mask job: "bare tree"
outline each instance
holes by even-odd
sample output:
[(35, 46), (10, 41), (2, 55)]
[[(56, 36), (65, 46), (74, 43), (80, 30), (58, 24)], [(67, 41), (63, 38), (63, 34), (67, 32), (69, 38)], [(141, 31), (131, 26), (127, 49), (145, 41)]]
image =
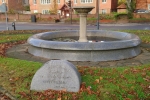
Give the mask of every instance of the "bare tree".
[(126, 0), (126, 3), (129, 10), (133, 11), (135, 9), (136, 1), (137, 0)]
[(131, 8), (131, 4), (132, 0), (126, 0), (127, 6), (130, 10)]

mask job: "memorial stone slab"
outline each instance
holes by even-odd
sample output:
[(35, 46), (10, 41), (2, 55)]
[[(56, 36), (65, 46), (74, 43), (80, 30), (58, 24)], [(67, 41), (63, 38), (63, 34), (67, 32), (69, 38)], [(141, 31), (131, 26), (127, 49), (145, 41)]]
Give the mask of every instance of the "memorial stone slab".
[(80, 88), (81, 81), (81, 77), (79, 72), (77, 70), (75, 66), (71, 63), (65, 60), (53, 60), (46, 62), (35, 74), (32, 80), (30, 89), (32, 90), (39, 91), (51, 89), (54, 90), (65, 90), (69, 92), (78, 92)]

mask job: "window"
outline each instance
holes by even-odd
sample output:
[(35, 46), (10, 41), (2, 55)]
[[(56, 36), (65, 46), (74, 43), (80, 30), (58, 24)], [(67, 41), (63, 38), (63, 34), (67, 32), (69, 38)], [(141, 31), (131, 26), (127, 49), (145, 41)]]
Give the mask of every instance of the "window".
[(57, 3), (60, 3), (60, 0), (57, 0)]
[(36, 0), (33, 0), (33, 4), (37, 4)]
[(93, 3), (93, 0), (81, 0), (81, 3)]
[(150, 10), (150, 4), (148, 4), (148, 10)]
[(106, 3), (106, 0), (102, 0), (102, 3)]
[(23, 4), (26, 4), (25, 0), (23, 0)]
[(102, 14), (106, 14), (107, 10), (106, 9), (102, 9)]
[(2, 3), (5, 3), (5, 0), (2, 0)]
[(50, 14), (49, 10), (42, 10), (42, 14)]
[(41, 4), (50, 4), (50, 0), (41, 0)]
[(59, 15), (61, 12), (61, 10), (58, 10)]
[(38, 13), (38, 11), (36, 10), (34, 10), (34, 13)]
[(77, 2), (77, 0), (74, 0), (75, 5)]

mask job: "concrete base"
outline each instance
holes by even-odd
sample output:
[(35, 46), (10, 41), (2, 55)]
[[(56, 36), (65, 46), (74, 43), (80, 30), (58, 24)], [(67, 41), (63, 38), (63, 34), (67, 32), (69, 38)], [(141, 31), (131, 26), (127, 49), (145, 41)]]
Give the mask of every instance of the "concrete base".
[(123, 49), (113, 50), (98, 50), (94, 51), (90, 50), (86, 50), (82, 51), (83, 50), (78, 51), (74, 50), (55, 50), (43, 48), (39, 48), (32, 46), (30, 46), (28, 50), (28, 52), (36, 56), (42, 57), (50, 59), (60, 59), (72, 61), (104, 61), (119, 60), (123, 59), (130, 58), (137, 56), (141, 51), (139, 46), (132, 48)]

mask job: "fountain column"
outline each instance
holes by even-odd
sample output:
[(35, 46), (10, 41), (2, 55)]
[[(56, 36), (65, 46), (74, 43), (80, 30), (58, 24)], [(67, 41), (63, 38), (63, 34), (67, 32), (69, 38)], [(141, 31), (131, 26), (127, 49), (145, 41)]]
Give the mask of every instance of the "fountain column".
[(78, 41), (81, 42), (87, 42), (88, 40), (87, 41), (86, 30), (86, 22), (87, 14), (85, 13), (83, 13), (79, 15), (80, 17), (80, 26), (79, 39)]
[(84, 6), (86, 7), (80, 6), (82, 7), (77, 6), (79, 7), (73, 7), (74, 10), (79, 14), (80, 18), (80, 27), (79, 36), (79, 40), (77, 41), (82, 42), (87, 42), (88, 40), (87, 41), (86, 31), (87, 29), (86, 28), (86, 24), (87, 14), (95, 7), (88, 7)]

